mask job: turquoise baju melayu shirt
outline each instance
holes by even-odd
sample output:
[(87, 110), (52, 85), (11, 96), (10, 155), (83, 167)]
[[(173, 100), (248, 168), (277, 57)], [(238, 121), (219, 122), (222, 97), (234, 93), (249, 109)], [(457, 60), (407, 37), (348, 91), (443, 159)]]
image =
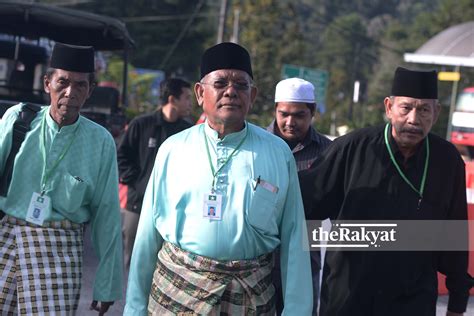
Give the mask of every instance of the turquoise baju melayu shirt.
[[(49, 106), (42, 109), (31, 123), (31, 130), (27, 135), (16, 157), (10, 187), (6, 197), (0, 197), (0, 209), (10, 216), (25, 219), (33, 192), (40, 192), (43, 173), (43, 156), (40, 149), (40, 137), (42, 137), (42, 120), (45, 124), (46, 173), (54, 166), (67, 147), (71, 144), (69, 149), (52, 173), (45, 185), (45, 194), (51, 198), (51, 211), (44, 221), (56, 221), (67, 219), (76, 223), (90, 223), (93, 244), (99, 259), (94, 286), (93, 299), (100, 301), (118, 301), (122, 295), (122, 250), (120, 214), (119, 210), (117, 165), (115, 144), (109, 132), (97, 124), (81, 116), (74, 124), (59, 128), (49, 114)], [(12, 127), (21, 108), (21, 104), (8, 109), (0, 122), (0, 171), (4, 168), (12, 143)]]
[[(190, 252), (220, 260), (234, 260), (251, 259), (274, 250), (277, 246), (281, 246), (281, 267), (285, 304), (284, 315), (310, 315), (312, 308), (312, 287), (309, 254), (306, 250), (306, 230), (303, 208), (294, 158), (288, 147), (281, 139), (250, 123), (242, 130), (219, 139), (217, 133), (206, 123), (190, 128), (169, 138), (160, 147), (145, 195), (132, 258), (127, 293), (127, 302), (124, 315), (146, 315), (149, 294), (158, 254), (164, 239)], [(246, 137), (240, 148), (216, 177), (216, 193), (222, 195), (222, 220), (211, 220), (203, 216), (204, 195), (211, 191), (213, 177), (205, 145), (205, 134), (208, 139), (210, 157), (216, 171), (229, 157), (242, 139)], [(272, 186), (256, 185), (258, 177)], [(271, 187), (277, 187), (279, 192), (272, 192)]]

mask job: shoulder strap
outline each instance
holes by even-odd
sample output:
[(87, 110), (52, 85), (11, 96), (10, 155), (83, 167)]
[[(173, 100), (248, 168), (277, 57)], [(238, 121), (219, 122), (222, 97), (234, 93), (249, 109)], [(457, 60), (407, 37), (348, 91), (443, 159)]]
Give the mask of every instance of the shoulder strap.
[(36, 116), (37, 112), (41, 110), (41, 107), (39, 106), (27, 103), (23, 103), (20, 113), (13, 126), (12, 141), (12, 146), (8, 157), (5, 166), (3, 173), (0, 179), (0, 196), (6, 196), (11, 180), (15, 158), (27, 134), (30, 130), (30, 126), (32, 121)]

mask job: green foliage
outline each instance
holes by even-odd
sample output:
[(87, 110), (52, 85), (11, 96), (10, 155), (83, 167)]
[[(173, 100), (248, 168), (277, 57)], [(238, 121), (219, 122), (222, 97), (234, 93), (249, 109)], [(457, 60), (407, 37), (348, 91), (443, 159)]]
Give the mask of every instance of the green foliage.
[(258, 96), (252, 111), (250, 118), (254, 123), (265, 126), (272, 120), (274, 107), (274, 91), (276, 83), (281, 79), (282, 64), (289, 63), (303, 65), (310, 63), (311, 58), (310, 51), (310, 44), (305, 37), (305, 20), (300, 19), (301, 15), (298, 7), (292, 4), (292, 2), (272, 0), (256, 1), (245, 0), (234, 4), (233, 9), (240, 9), (240, 43), (248, 49), (252, 57), (254, 78), (259, 90)]
[[(197, 66), (200, 60), (200, 54), (205, 48), (204, 44), (209, 37), (213, 35), (214, 25), (209, 22), (213, 19), (203, 18), (196, 18), (184, 36), (177, 45), (170, 59), (163, 65), (164, 59), (188, 20), (188, 16), (193, 12), (198, 1), (174, 0), (159, 1), (141, 0), (128, 1), (122, 0), (101, 0), (78, 5), (77, 8), (96, 13), (124, 19), (130, 34), (135, 41), (137, 47), (131, 51), (131, 62), (135, 67), (162, 70), (169, 75), (192, 78), (197, 77)], [(172, 15), (175, 19), (165, 20), (136, 21), (131, 18), (154, 17), (162, 17)], [(205, 4), (199, 13), (210, 13), (211, 9)]]
[[(135, 73), (133, 65), (128, 65), (128, 84), (127, 88), (128, 92), (128, 107), (139, 113), (149, 112), (155, 109), (158, 104), (158, 100), (151, 95), (151, 86), (156, 75), (148, 73), (141, 74)], [(107, 69), (104, 73), (99, 75), (98, 79), (101, 81), (107, 81), (117, 83), (119, 91), (122, 91), (123, 79), (123, 60), (113, 55), (109, 60), (107, 65)]]
[[(413, 52), (434, 35), (446, 28), (473, 19), (474, 7), (471, 0), (299, 0), (229, 0), (225, 40), (229, 40), (232, 32), (234, 10), (240, 9), (239, 28), (239, 42), (248, 49), (252, 57), (255, 81), (260, 93), (248, 119), (264, 127), (273, 119), (274, 105), (273, 100), (275, 85), (281, 78), (282, 64), (291, 64), (328, 71), (330, 80), (326, 97), (326, 113), (316, 116), (316, 125), (321, 132), (329, 133), (331, 125), (347, 125), (353, 128), (381, 123), (384, 119), (383, 98), (389, 94), (394, 70), (399, 65), (410, 68), (448, 70), (453, 68), (430, 65), (404, 64), (403, 57), (404, 52)], [(136, 22), (129, 19), (150, 16), (191, 15), (199, 1), (172, 0), (103, 0), (79, 4), (75, 8), (124, 19), (137, 47), (132, 51), (130, 62), (134, 67), (158, 69), (186, 23), (188, 18), (149, 22)], [(207, 15), (197, 17), (163, 68), (167, 75), (184, 77), (191, 81), (198, 80), (200, 56), (205, 49), (215, 43), (221, 0), (207, 0), (199, 13)], [(129, 78), (132, 103), (146, 105), (146, 84), (133, 87), (140, 82), (147, 82), (150, 78)], [(104, 79), (121, 78), (121, 65), (113, 59), (109, 64), (109, 70)], [(440, 102), (446, 105), (450, 102), (451, 83), (440, 83)], [(462, 78), (460, 88), (474, 83), (473, 69), (461, 68)], [(435, 129), (441, 136), (446, 125), (448, 108), (444, 107)], [(353, 84), (356, 79), (361, 83), (360, 102), (352, 105)]]

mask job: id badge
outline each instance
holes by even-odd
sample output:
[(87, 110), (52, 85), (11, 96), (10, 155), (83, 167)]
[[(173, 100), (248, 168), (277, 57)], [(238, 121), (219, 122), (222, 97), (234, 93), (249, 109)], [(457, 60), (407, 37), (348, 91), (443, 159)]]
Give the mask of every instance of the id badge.
[(38, 225), (42, 226), (45, 219), (49, 213), (50, 202), (50, 198), (48, 196), (44, 195), (34, 192), (31, 199), (26, 217), (26, 221)]
[(221, 194), (211, 193), (206, 193), (205, 195), (204, 193), (203, 206), (203, 216), (204, 218), (208, 218), (211, 220), (221, 220), (222, 218), (222, 196)]

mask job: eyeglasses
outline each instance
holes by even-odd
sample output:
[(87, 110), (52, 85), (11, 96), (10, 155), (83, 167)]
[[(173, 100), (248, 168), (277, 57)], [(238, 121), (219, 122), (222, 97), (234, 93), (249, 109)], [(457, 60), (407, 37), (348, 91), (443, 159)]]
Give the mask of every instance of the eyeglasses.
[(212, 87), (217, 90), (222, 90), (226, 88), (231, 85), (237, 90), (242, 91), (246, 91), (253, 85), (250, 83), (245, 81), (237, 82), (230, 81), (222, 79), (219, 79), (209, 83), (205, 82), (199, 82), (202, 84), (214, 86)]

